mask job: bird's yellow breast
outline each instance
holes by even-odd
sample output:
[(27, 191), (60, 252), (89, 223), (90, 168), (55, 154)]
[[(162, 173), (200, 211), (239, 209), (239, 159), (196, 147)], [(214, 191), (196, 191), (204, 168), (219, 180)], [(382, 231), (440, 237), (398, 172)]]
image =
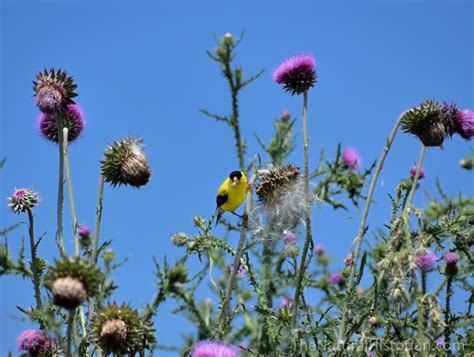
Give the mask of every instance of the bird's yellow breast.
[(238, 183), (233, 186), (231, 178), (227, 178), (220, 187), (217, 194), (218, 196), (222, 196), (227, 195), (227, 200), (219, 207), (224, 211), (233, 211), (237, 209), (241, 205), (245, 198), (246, 193), (247, 183), (245, 179), (241, 179)]

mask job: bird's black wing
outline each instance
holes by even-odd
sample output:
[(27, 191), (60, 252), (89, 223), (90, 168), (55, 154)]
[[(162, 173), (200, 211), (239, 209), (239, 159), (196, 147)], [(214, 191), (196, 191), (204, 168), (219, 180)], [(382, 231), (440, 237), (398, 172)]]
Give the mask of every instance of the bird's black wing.
[(228, 199), (228, 195), (226, 191), (225, 194), (223, 194), (217, 195), (216, 199), (217, 207), (219, 207), (223, 205)]

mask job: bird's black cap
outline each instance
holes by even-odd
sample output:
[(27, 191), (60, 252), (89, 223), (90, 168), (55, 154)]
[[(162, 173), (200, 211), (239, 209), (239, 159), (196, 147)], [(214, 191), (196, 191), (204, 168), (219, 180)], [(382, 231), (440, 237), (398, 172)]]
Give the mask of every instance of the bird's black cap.
[(239, 181), (242, 177), (242, 173), (239, 171), (234, 171), (229, 174), (229, 178), (232, 180), (235, 178), (233, 177), (237, 177)]

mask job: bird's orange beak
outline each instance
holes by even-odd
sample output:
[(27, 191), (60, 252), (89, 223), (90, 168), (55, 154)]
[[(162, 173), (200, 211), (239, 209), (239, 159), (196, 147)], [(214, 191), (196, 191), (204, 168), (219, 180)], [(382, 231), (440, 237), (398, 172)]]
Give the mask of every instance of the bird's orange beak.
[(235, 186), (239, 181), (240, 180), (236, 177), (234, 177), (233, 180), (232, 186)]

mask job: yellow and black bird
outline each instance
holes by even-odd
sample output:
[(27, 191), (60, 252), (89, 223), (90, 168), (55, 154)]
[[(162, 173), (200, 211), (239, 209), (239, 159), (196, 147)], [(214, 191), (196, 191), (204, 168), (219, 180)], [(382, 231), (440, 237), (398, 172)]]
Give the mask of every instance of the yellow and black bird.
[(228, 211), (233, 213), (241, 205), (245, 198), (247, 187), (247, 179), (244, 173), (240, 171), (232, 171), (226, 179), (221, 185), (218, 190), (216, 200), (217, 205), (216, 214), (217, 214), (216, 225), (217, 225), (224, 211)]

